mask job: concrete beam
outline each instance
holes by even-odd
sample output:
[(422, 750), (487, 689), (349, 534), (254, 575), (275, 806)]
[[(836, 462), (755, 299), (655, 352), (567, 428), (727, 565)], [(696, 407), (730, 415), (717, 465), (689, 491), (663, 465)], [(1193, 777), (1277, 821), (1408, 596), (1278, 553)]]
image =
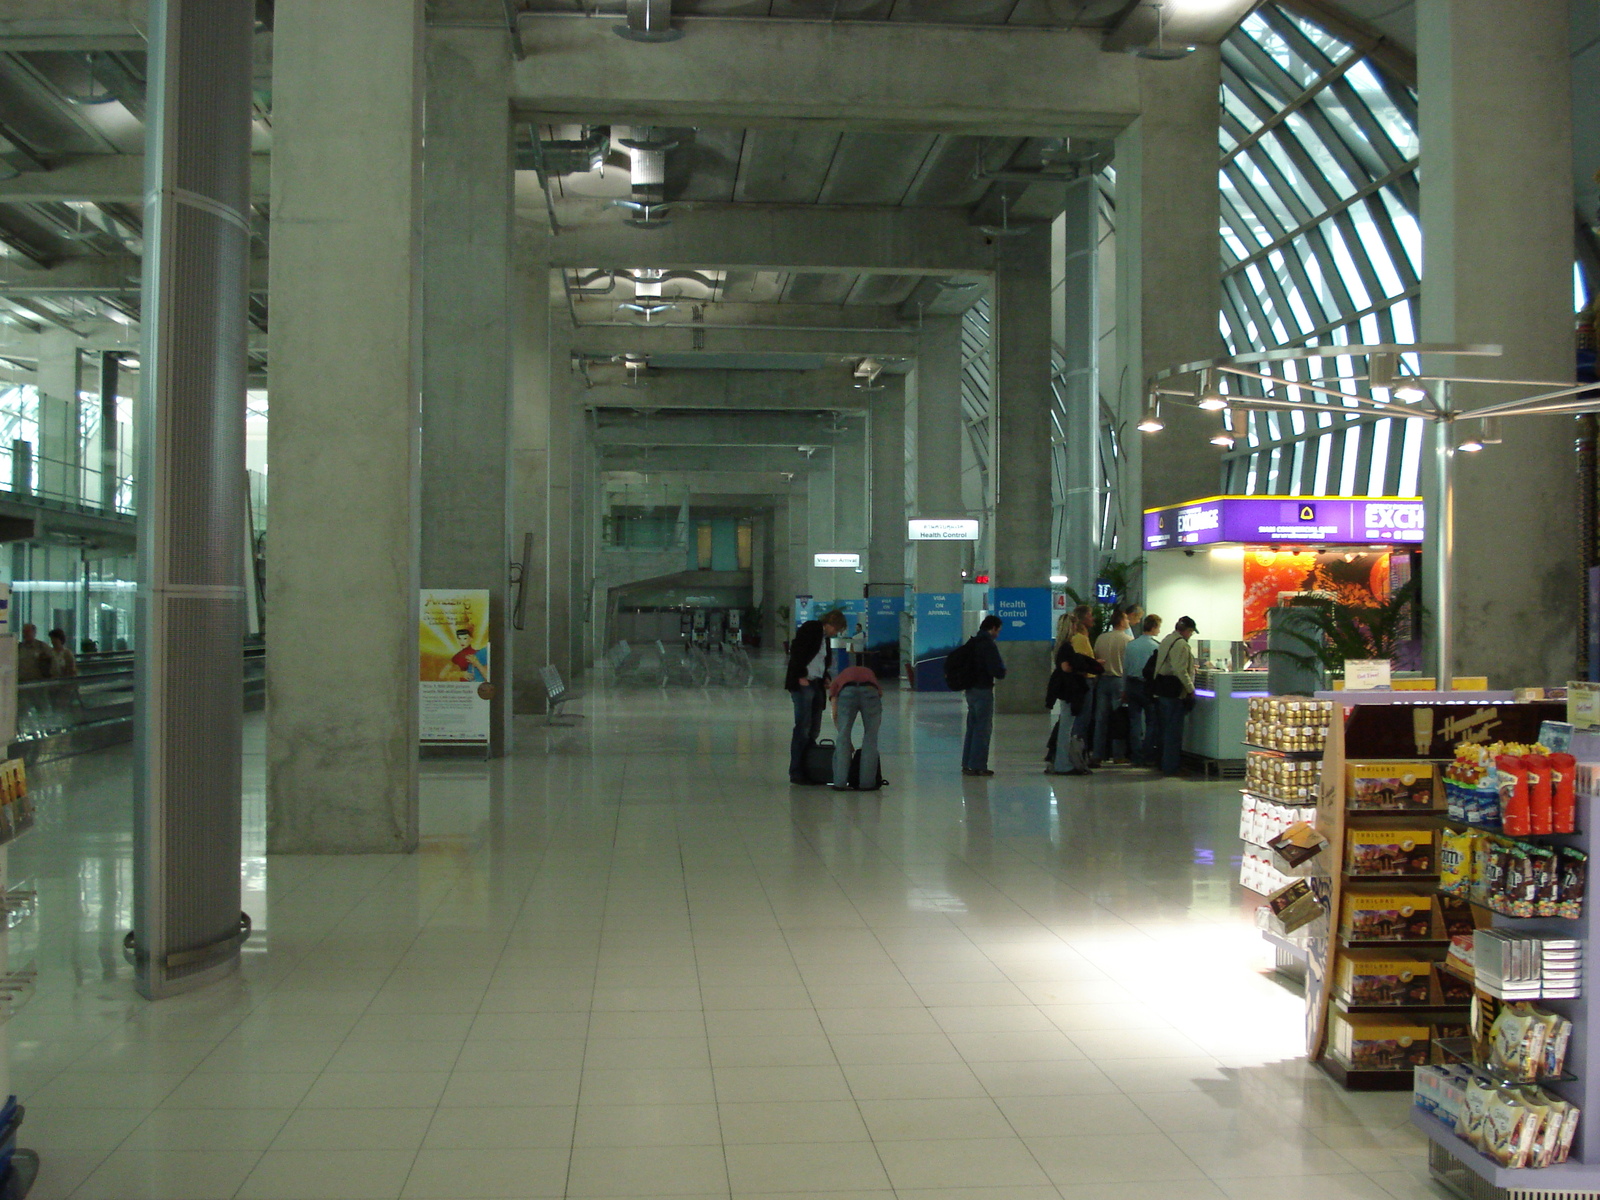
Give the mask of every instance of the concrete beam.
[(580, 327), (590, 324), (638, 329), (671, 328), (708, 329), (734, 327), (742, 330), (795, 328), (846, 332), (857, 331), (915, 336), (915, 317), (902, 317), (895, 307), (882, 305), (847, 305), (814, 303), (715, 301), (670, 297), (678, 306), (647, 324), (642, 318), (616, 306), (628, 298), (624, 296), (574, 296), (569, 304)]
[[(1, 260), (8, 265), (0, 266), (0, 296), (102, 296), (119, 295), (138, 297), (140, 293), (141, 261), (136, 255), (99, 257), (83, 256), (62, 259), (49, 268), (31, 269), (18, 265), (15, 259)], [(252, 292), (265, 292), (267, 288), (267, 261), (264, 257), (251, 260), (249, 287)]]
[(809, 456), (790, 447), (727, 447), (723, 448), (658, 445), (608, 448), (602, 447), (598, 454), (599, 471), (678, 472), (754, 472), (764, 474), (785, 473), (800, 477), (832, 466), (832, 450), (825, 446)]
[(726, 496), (747, 495), (756, 501), (781, 502), (788, 498), (790, 481), (783, 472), (733, 471), (704, 472), (609, 470), (601, 472), (607, 502), (658, 503), (679, 504), (685, 496), (710, 495)]
[(519, 27), (527, 57), (516, 66), (512, 105), (523, 118), (543, 122), (732, 125), (748, 128), (793, 126), (864, 131), (922, 131), (999, 136), (1110, 136), (1138, 114), (1138, 84), (1132, 60), (1101, 53), (1098, 34), (1089, 31), (998, 26), (983, 30), (911, 23), (838, 25), (817, 20), (689, 20), (689, 34), (668, 49), (615, 37), (612, 22), (545, 14), (523, 14)]
[[(581, 393), (581, 401), (587, 408), (687, 408), (820, 411), (858, 411), (867, 408), (872, 393), (853, 388), (842, 372), (836, 384), (822, 385), (812, 372), (771, 372), (724, 370), (643, 372), (637, 387), (607, 380)], [(590, 368), (592, 377), (602, 379), (625, 368)]]
[[(580, 324), (572, 337), (575, 350), (586, 357), (610, 357), (627, 353), (724, 355), (733, 354), (790, 355), (802, 360), (820, 356), (845, 358), (910, 355), (914, 353), (916, 329), (885, 329), (869, 332), (858, 329), (834, 330), (817, 328), (791, 329), (723, 327), (685, 322), (669, 326), (639, 326), (628, 323), (609, 325)], [(708, 306), (707, 314), (721, 306)]]
[(797, 416), (727, 412), (684, 418), (609, 418), (589, 433), (594, 445), (610, 447), (641, 446), (722, 447), (794, 447), (804, 444), (830, 446), (847, 439), (860, 440), (861, 422), (858, 418), (853, 429), (833, 430), (826, 419), (819, 420), (817, 415)]
[(7, 51), (104, 49), (109, 50), (146, 50), (147, 0), (0, 0), (0, 50)]
[[(142, 155), (103, 154), (74, 156), (51, 161), (47, 171), (25, 171), (13, 178), (0, 181), (0, 203), (39, 203), (77, 201), (100, 203), (142, 204), (144, 194), (144, 159)], [(270, 197), (270, 155), (257, 154), (251, 156), (251, 200), (265, 203)]]
[(964, 210), (948, 209), (705, 203), (674, 204), (667, 223), (647, 229), (626, 224), (625, 211), (601, 202), (562, 205), (561, 227), (550, 241), (550, 266), (574, 268), (729, 268), (782, 271), (912, 274), (992, 273), (994, 262), (993, 240), (968, 223)]

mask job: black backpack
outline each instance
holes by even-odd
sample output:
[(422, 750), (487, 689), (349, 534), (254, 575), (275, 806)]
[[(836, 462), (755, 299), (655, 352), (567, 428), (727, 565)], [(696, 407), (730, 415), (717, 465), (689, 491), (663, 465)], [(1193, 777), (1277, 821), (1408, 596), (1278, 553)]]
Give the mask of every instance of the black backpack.
[(944, 677), (947, 687), (953, 691), (965, 691), (975, 686), (979, 681), (979, 667), (973, 642), (969, 640), (946, 656), (944, 663)]

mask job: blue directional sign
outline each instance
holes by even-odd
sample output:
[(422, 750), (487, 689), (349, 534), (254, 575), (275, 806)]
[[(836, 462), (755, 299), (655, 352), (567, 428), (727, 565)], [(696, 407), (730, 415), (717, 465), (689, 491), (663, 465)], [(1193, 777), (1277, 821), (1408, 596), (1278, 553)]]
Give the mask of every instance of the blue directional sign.
[(1052, 640), (1052, 620), (1051, 593), (1049, 588), (993, 588), (991, 612), (1002, 619), (1002, 626), (998, 636), (1000, 641), (1040, 641), (1047, 642)]

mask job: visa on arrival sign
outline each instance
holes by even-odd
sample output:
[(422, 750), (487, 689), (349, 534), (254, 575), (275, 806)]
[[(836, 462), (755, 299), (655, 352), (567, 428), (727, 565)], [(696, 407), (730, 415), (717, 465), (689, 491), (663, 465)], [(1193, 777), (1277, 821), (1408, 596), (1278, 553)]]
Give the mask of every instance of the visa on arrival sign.
[(1001, 619), (1002, 625), (997, 638), (1002, 641), (1052, 641), (1052, 591), (1048, 588), (995, 588), (992, 592), (991, 613)]
[(831, 553), (815, 553), (813, 557), (813, 566), (821, 568), (859, 568), (861, 557), (859, 553), (829, 552)]
[(1301, 543), (1366, 544), (1383, 543), (1420, 544), (1425, 538), (1425, 508), (1420, 498), (1237, 497), (1231, 495), (1145, 511), (1143, 549), (1152, 550), (1223, 543)]

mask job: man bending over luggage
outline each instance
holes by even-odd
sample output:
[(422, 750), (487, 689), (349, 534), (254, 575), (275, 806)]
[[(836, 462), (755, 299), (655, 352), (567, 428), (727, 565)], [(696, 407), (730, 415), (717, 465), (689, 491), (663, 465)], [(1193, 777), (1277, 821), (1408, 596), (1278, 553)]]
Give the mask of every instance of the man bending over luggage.
[[(882, 716), (882, 694), (875, 672), (867, 666), (853, 665), (834, 678), (829, 690), (833, 703), (836, 737), (831, 788), (838, 790), (854, 788), (873, 790), (879, 786), (878, 734)], [(852, 755), (852, 728), (858, 713), (862, 721), (861, 758), (857, 781), (848, 779)]]
[(841, 634), (847, 623), (842, 611), (832, 610), (821, 618), (806, 621), (799, 628), (790, 646), (784, 685), (793, 700), (794, 722), (791, 738), (789, 777), (791, 784), (809, 784), (805, 771), (806, 750), (818, 737), (827, 700), (829, 640)]

